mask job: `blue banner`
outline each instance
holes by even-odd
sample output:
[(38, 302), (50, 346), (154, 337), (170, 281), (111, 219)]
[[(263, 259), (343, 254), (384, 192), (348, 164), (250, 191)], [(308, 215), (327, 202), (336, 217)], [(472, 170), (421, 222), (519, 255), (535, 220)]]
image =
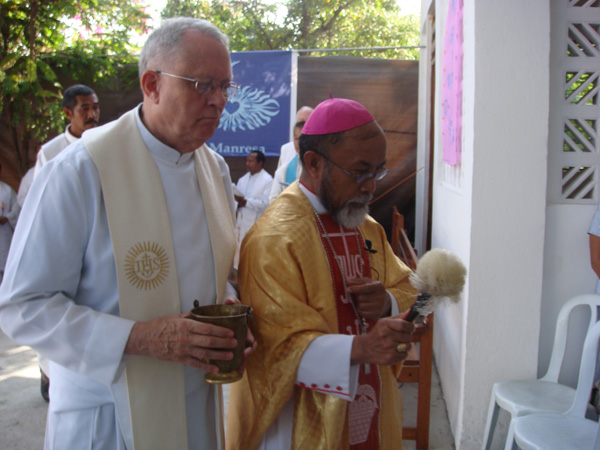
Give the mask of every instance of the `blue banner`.
[(267, 156), (279, 157), (280, 146), (289, 141), (290, 120), (292, 51), (249, 51), (249, 52), (231, 52), (233, 79), (239, 86), (238, 90), (229, 100), (221, 117), (220, 124), (214, 135), (207, 143), (212, 149), (223, 156), (237, 156), (244, 157), (253, 150), (260, 150)]

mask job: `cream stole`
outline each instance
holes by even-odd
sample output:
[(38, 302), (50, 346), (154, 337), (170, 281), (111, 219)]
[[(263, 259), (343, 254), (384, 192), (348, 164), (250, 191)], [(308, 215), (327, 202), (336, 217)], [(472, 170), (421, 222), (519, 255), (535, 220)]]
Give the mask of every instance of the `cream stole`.
[[(141, 137), (136, 121), (134, 109), (115, 121), (84, 133), (83, 140), (99, 172), (117, 271), (120, 317), (143, 322), (164, 315), (182, 312), (180, 302), (171, 230), (160, 174)], [(134, 446), (138, 449), (161, 448), (188, 449), (183, 364), (158, 360), (149, 357), (128, 355), (126, 373)], [(222, 301), (235, 250), (234, 226), (217, 160), (208, 147), (204, 146), (195, 151), (195, 166), (208, 222), (215, 263), (218, 301)]]

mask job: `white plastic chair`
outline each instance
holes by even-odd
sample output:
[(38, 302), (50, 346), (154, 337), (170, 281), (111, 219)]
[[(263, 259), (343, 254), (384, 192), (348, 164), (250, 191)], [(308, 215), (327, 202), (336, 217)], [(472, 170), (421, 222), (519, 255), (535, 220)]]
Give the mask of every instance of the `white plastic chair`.
[(583, 350), (577, 387), (576, 394), (570, 409), (566, 412), (561, 414), (532, 414), (514, 418), (514, 441), (521, 450), (591, 450), (599, 441), (600, 430), (598, 422), (585, 418), (588, 401), (593, 382), (600, 337), (600, 322), (594, 324), (587, 334)]
[(594, 294), (588, 294), (575, 297), (566, 302), (561, 309), (558, 316), (552, 352), (549, 366), (546, 374), (541, 379), (520, 381), (514, 380), (495, 383), (493, 386), (483, 442), (483, 448), (487, 450), (491, 448), (492, 440), (498, 417), (499, 407), (512, 414), (505, 446), (506, 450), (511, 450), (513, 439), (514, 418), (534, 413), (562, 413), (567, 411), (573, 403), (575, 396), (575, 389), (558, 383), (559, 376), (565, 353), (568, 330), (569, 316), (574, 308), (581, 305), (590, 307), (590, 320), (588, 328), (588, 333), (597, 321), (600, 302), (600, 295)]

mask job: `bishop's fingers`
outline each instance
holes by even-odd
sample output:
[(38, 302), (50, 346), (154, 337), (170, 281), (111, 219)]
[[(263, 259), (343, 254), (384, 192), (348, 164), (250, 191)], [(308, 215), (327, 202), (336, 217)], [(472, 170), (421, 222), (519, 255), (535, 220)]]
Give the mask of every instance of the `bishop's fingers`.
[(401, 314), (387, 318), (390, 322), (390, 326), (396, 331), (404, 333), (409, 333), (411, 336), (415, 329), (414, 323), (407, 321), (403, 319)]

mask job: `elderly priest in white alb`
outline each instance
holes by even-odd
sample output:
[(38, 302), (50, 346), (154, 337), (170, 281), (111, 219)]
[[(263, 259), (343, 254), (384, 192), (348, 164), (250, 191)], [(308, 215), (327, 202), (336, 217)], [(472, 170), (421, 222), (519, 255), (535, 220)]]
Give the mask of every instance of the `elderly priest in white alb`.
[(232, 359), (233, 331), (187, 318), (196, 298), (203, 305), (237, 296), (227, 281), (235, 251), (233, 187), (225, 161), (203, 144), (213, 135), (228, 97), (235, 92), (226, 37), (213, 25), (197, 18), (166, 19), (147, 39), (139, 63), (143, 103), (114, 122), (86, 132), (81, 140), (44, 165), (32, 186), (16, 232), (0, 294), (0, 326), (13, 341), (33, 348), (50, 359), (50, 398), (45, 441), (45, 449), (217, 449), (216, 388), (204, 381), (204, 373), (219, 371), (209, 360)]

